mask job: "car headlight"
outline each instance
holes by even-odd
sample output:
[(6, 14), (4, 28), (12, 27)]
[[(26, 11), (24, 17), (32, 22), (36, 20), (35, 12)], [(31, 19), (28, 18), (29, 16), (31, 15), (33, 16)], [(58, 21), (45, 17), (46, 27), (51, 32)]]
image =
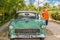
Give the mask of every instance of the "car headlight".
[(13, 26), (9, 26), (9, 29), (13, 29)]
[(46, 26), (44, 25), (42, 25), (42, 28), (46, 28)]

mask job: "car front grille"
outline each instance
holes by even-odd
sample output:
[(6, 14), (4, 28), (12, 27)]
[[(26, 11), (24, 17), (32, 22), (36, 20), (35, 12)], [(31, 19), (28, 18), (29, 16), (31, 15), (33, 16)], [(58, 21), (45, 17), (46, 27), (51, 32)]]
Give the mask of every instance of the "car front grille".
[(26, 33), (30, 34), (35, 33), (39, 33), (41, 31), (38, 29), (15, 29), (15, 33), (24, 33), (24, 34)]

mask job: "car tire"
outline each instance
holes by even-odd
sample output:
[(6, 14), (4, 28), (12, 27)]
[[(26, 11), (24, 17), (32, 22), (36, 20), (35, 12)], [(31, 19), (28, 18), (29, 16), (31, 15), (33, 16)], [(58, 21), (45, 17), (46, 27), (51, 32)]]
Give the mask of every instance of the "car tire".
[(8, 33), (8, 38), (10, 38), (10, 35)]
[(15, 40), (11, 38), (10, 40)]
[(40, 38), (40, 40), (45, 40), (45, 38)]

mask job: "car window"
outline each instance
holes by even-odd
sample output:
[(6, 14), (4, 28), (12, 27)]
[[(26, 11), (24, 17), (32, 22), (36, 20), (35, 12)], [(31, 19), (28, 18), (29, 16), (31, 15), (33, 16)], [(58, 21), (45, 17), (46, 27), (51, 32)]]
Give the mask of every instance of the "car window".
[(36, 14), (34, 13), (18, 13), (18, 18), (21, 18), (19, 19), (24, 18), (36, 19)]

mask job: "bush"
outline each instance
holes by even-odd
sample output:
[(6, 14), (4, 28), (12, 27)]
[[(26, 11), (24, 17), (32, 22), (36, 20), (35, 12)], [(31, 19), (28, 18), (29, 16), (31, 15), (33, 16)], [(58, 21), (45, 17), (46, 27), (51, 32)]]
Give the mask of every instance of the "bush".
[(9, 21), (13, 18), (15, 18), (16, 10), (12, 10), (14, 11), (10, 13), (12, 14), (10, 14), (7, 12), (4, 13), (4, 21), (3, 19), (3, 15), (0, 15), (0, 26), (1, 26)]
[(57, 20), (60, 20), (60, 13), (57, 17)]
[(51, 15), (52, 18), (56, 20), (60, 20), (60, 15), (57, 11), (56, 13), (52, 14)]
[(2, 22), (2, 16), (0, 16), (0, 27), (3, 23)]

